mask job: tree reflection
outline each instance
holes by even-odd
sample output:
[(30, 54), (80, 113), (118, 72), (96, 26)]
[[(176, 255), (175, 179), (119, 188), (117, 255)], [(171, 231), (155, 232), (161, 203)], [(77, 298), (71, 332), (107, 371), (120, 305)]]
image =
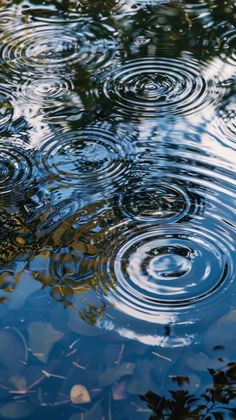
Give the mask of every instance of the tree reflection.
[[(212, 379), (213, 383), (211, 387), (206, 389), (204, 393), (198, 397), (191, 394), (185, 390), (170, 391), (171, 398), (167, 398), (151, 391), (147, 392), (144, 396), (140, 396), (141, 399), (147, 403), (148, 407), (153, 413), (150, 418), (150, 420), (160, 420), (168, 419), (172, 420), (195, 419), (199, 420), (202, 419), (208, 420), (213, 419), (219, 420), (224, 419), (224, 413), (231, 418), (236, 418), (236, 408), (235, 404), (236, 390), (236, 365), (234, 362), (228, 364), (226, 370), (220, 370), (208, 369)], [(178, 384), (186, 382), (186, 376), (182, 381), (179, 378)]]

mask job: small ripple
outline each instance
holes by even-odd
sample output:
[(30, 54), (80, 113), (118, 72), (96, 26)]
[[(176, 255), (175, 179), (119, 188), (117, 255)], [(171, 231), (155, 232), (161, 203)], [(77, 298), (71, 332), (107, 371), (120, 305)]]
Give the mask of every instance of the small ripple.
[(44, 143), (39, 153), (38, 158), (41, 166), (62, 183), (76, 186), (83, 188), (101, 186), (105, 183), (107, 188), (110, 185), (114, 187), (114, 183), (120, 182), (121, 179), (125, 179), (131, 168), (133, 151), (132, 142), (132, 138), (129, 136), (122, 138), (117, 133), (108, 132), (98, 127), (90, 127), (79, 131), (62, 134), (60, 133), (52, 139)]
[(12, 30), (13, 26), (15, 26), (21, 23), (22, 23), (22, 17), (21, 15), (16, 8), (6, 8), (1, 10), (0, 11), (0, 32), (3, 31), (10, 29)]
[(148, 57), (144, 59), (133, 60), (124, 64), (106, 76), (102, 88), (105, 95), (108, 100), (113, 103), (119, 113), (125, 113), (143, 115), (147, 117), (161, 116), (167, 113), (178, 115), (195, 113), (215, 101), (218, 92), (213, 80), (206, 80), (201, 74), (199, 63), (188, 59), (151, 58)]
[(137, 221), (142, 222), (154, 223), (175, 222), (182, 218), (188, 213), (190, 206), (190, 200), (186, 193), (179, 187), (158, 182), (156, 188), (153, 187), (154, 182), (150, 185), (145, 184), (136, 188), (128, 189), (121, 199), (120, 205), (127, 216), (132, 218)]
[(140, 35), (136, 37), (135, 38), (133, 42), (134, 42), (134, 45), (138, 46), (136, 47), (141, 47), (149, 43), (151, 39), (152, 38), (148, 38), (142, 35)]
[(217, 26), (214, 25), (209, 32), (203, 46), (205, 52), (211, 57), (213, 51), (218, 54), (225, 64), (225, 62), (233, 66), (236, 66), (236, 55), (235, 51), (236, 39), (236, 31), (235, 27), (227, 22), (223, 22)]
[(32, 163), (29, 157), (27, 156), (25, 151), (19, 148), (14, 145), (9, 145), (6, 141), (6, 143), (1, 141), (0, 144), (0, 195), (4, 194), (17, 193), (15, 194), (21, 193), (28, 188), (29, 185), (32, 181), (33, 174), (33, 170)]
[(17, 92), (19, 96), (20, 100), (24, 100), (27, 102), (42, 105), (42, 103), (46, 105), (55, 104), (56, 101), (61, 100), (69, 96), (69, 95), (73, 90), (74, 86), (72, 81), (63, 79), (59, 77), (53, 76), (48, 76), (35, 79), (29, 78), (21, 84), (17, 86)]
[(72, 28), (56, 25), (31, 24), (18, 27), (14, 32), (9, 32), (4, 35), (1, 40), (2, 45), (1, 50), (1, 58), (15, 71), (26, 71), (29, 69), (45, 70), (46, 69), (51, 70), (55, 68), (69, 68), (78, 63), (85, 64), (89, 67), (93, 68), (97, 66), (105, 66), (114, 53), (114, 40), (110, 32), (107, 30), (107, 38), (97, 39), (92, 31), (85, 27), (81, 26), (75, 26)]

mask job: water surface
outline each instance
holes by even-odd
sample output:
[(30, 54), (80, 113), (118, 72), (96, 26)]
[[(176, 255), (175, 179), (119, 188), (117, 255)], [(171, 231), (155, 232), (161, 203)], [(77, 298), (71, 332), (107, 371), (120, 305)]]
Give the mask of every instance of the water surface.
[(0, 5), (0, 323), (0, 417), (4, 419), (49, 419), (53, 417), (71, 420), (188, 419), (230, 419), (236, 417), (236, 363), (235, 344), (236, 322), (236, 196), (235, 192), (236, 134), (236, 57), (235, 0), (188, 1), (148, 0), (66, 1), (3, 1)]

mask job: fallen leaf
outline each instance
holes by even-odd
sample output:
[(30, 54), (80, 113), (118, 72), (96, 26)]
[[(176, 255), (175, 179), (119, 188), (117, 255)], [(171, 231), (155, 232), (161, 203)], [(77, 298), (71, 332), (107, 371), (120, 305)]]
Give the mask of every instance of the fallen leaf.
[(124, 381), (122, 381), (117, 384), (114, 384), (112, 387), (112, 396), (114, 401), (119, 401), (123, 400), (127, 398), (126, 387), (126, 382)]
[(235, 343), (236, 321), (236, 309), (233, 309), (210, 326), (206, 333), (204, 340), (204, 345), (208, 352), (210, 350), (214, 351), (214, 347), (218, 346), (222, 346), (226, 349), (228, 356), (230, 352), (230, 354), (235, 355)]
[(20, 336), (16, 334), (13, 329), (4, 330), (0, 331), (0, 364), (14, 371), (19, 372), (24, 369), (24, 363), (26, 359), (26, 353), (25, 346)]
[(78, 384), (73, 386), (70, 392), (70, 398), (73, 404), (84, 404), (92, 402), (88, 391), (83, 385), (80, 385)]
[(59, 341), (64, 337), (63, 333), (53, 328), (53, 327), (50, 323), (46, 323), (39, 321), (35, 321), (37, 322), (32, 322), (29, 326), (28, 330), (29, 334), (29, 346), (34, 356), (43, 363), (47, 363), (48, 358), (51, 351), (55, 343)]
[(221, 362), (217, 359), (212, 359), (207, 356), (203, 353), (199, 353), (192, 356), (188, 357), (186, 362), (189, 367), (195, 370), (200, 371), (205, 371), (208, 369), (214, 369), (221, 368), (222, 366), (222, 362)]
[(142, 394), (146, 393), (149, 389), (154, 389), (152, 388), (156, 385), (153, 383), (152, 377), (153, 363), (147, 360), (143, 360), (145, 361), (139, 361), (136, 366), (136, 368), (134, 374), (131, 379), (129, 379), (126, 389), (126, 391), (130, 394)]
[(10, 380), (11, 382), (18, 391), (25, 391), (27, 388), (27, 383), (26, 378), (21, 375), (17, 374), (10, 376)]
[(98, 375), (98, 382), (100, 386), (108, 386), (118, 381), (123, 377), (128, 375), (132, 375), (134, 373), (135, 365), (136, 364), (130, 363), (122, 363), (117, 366), (108, 369)]
[(33, 406), (27, 402), (23, 401), (15, 401), (4, 405), (0, 408), (0, 417), (4, 418), (5, 419), (13, 419), (13, 420), (26, 418), (31, 415), (34, 410)]

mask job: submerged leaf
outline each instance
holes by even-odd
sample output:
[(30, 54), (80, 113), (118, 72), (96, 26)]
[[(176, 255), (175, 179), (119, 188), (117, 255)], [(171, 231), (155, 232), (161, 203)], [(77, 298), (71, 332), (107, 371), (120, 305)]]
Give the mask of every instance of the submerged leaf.
[(27, 387), (27, 382), (24, 376), (17, 374), (14, 375), (10, 377), (10, 379), (11, 382), (15, 387), (18, 391), (25, 391)]
[(26, 418), (30, 415), (31, 415), (34, 410), (33, 406), (27, 402), (23, 401), (16, 401), (6, 404), (0, 408), (0, 417), (4, 418), (5, 419), (21, 419)]
[(54, 329), (50, 323), (46, 323), (39, 321), (35, 321), (37, 322), (32, 322), (29, 326), (28, 330), (29, 334), (29, 346), (34, 356), (42, 362), (47, 363), (48, 358), (51, 351), (55, 343), (59, 341), (63, 338), (63, 333), (59, 331)]
[(214, 348), (220, 346), (224, 346), (225, 349), (233, 355), (235, 354), (235, 344), (236, 322), (236, 309), (233, 309), (227, 313), (227, 314), (220, 318), (217, 322), (210, 326), (207, 332), (204, 340), (204, 344), (207, 349), (212, 349), (214, 352)]
[(70, 398), (73, 404), (81, 404), (90, 403), (91, 401), (91, 399), (88, 390), (82, 385), (77, 384), (72, 387), (70, 394)]
[(135, 365), (136, 364), (130, 363), (122, 363), (117, 366), (108, 369), (98, 375), (98, 382), (100, 386), (108, 386), (116, 382), (121, 378), (128, 375), (132, 375), (134, 373)]
[(124, 381), (122, 381), (117, 384), (114, 384), (112, 387), (112, 394), (113, 400), (118, 401), (119, 401), (123, 400), (127, 398), (126, 387), (126, 382)]
[(153, 382), (152, 377), (153, 363), (147, 360), (143, 360), (145, 361), (139, 361), (137, 364), (134, 375), (132, 377), (129, 381), (126, 389), (129, 394), (144, 394), (149, 391), (148, 390), (153, 388), (155, 385)]
[(208, 369), (214, 368), (218, 368), (222, 367), (222, 362), (217, 359), (212, 359), (210, 358), (206, 355), (202, 353), (200, 353), (192, 356), (188, 357), (187, 361), (187, 365), (193, 369), (199, 371), (205, 371)]
[(0, 331), (0, 364), (14, 371), (19, 372), (24, 368), (24, 363), (26, 359), (26, 355), (25, 346), (20, 336), (15, 334), (11, 328), (7, 330)]

